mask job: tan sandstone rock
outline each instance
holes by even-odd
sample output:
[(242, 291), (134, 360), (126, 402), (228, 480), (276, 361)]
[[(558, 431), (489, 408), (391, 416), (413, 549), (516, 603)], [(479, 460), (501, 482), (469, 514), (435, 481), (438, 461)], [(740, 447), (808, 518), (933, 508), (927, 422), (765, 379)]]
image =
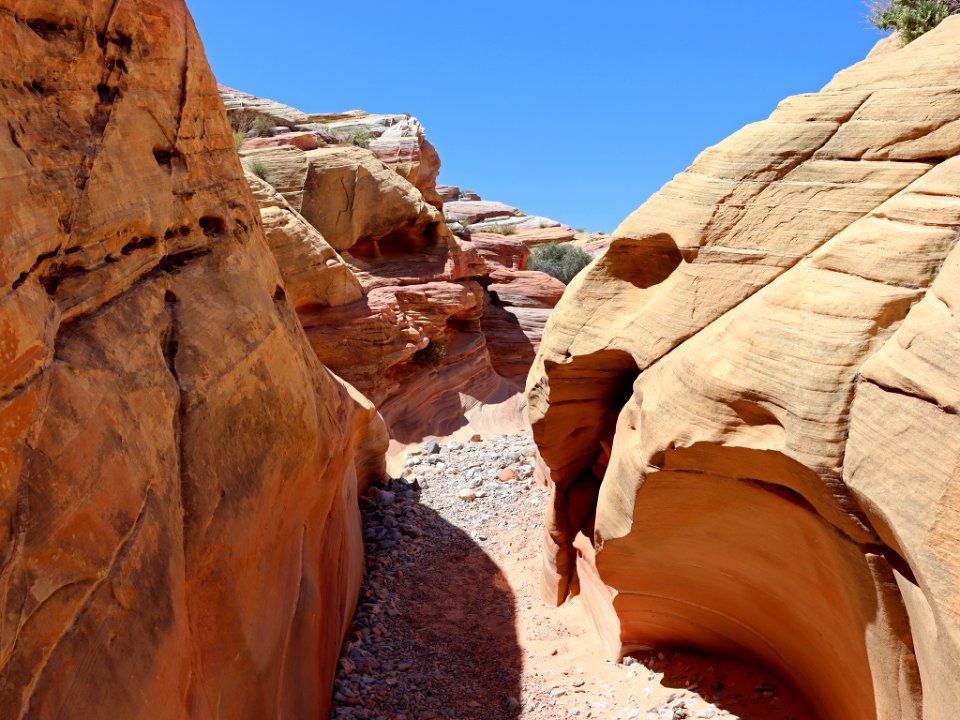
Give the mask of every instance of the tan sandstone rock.
[(282, 196), (263, 180), (247, 172), (246, 180), (258, 203), (266, 237), (283, 277), (286, 292), (296, 309), (312, 305), (325, 307), (350, 303), (363, 297), (363, 289), (355, 274), (318, 231), (293, 209)]
[(839, 74), (821, 93), (786, 99), (768, 120), (747, 127), (703, 154), (620, 225), (608, 250), (574, 281), (549, 322), (528, 386), (533, 431), (555, 496), (546, 529), (544, 593), (556, 602), (580, 592), (612, 655), (635, 646), (677, 645), (748, 657), (772, 669), (806, 696), (815, 717), (840, 720), (953, 717), (960, 689), (960, 478), (959, 385), (960, 190), (960, 18), (953, 18), (905, 48), (881, 53)]
[(0, 478), (0, 715), (25, 718), (242, 718), (326, 716), (340, 640), (349, 623), (362, 572), (362, 546), (356, 502), (356, 484), (382, 474), (382, 445), (371, 410), (318, 363), (289, 304), (234, 151), (231, 133), (196, 31), (182, 1), (123, 2), (0, 2), (0, 101), (6, 126), (0, 137)]
[(425, 201), (416, 188), (382, 163), (368, 150), (350, 145), (315, 149), (305, 152), (290, 146), (244, 152), (244, 157), (255, 158), (266, 167), (266, 180), (323, 235), (327, 242), (339, 251), (350, 249), (359, 242), (372, 246), (392, 234), (398, 243), (405, 238), (415, 238), (427, 232), (440, 232), (442, 217), (436, 209)]

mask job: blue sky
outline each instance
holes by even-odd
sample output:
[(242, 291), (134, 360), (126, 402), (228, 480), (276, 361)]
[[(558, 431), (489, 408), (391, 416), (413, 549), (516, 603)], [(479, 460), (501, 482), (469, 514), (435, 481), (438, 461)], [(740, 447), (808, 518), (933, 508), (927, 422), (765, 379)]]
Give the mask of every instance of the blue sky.
[(374, 112), (409, 112), (420, 118), (444, 162), (439, 180), (589, 230), (609, 231), (704, 149), (751, 121), (766, 118), (783, 96), (819, 90), (839, 70), (863, 58), (881, 34), (866, 24), (863, 0), (764, 0), (657, 2), (651, 0), (531, 3), (520, 0), (472, 2), (323, 2), (276, 6), (250, 0), (188, 0), (216, 75), (221, 83), (315, 113), (359, 108)]

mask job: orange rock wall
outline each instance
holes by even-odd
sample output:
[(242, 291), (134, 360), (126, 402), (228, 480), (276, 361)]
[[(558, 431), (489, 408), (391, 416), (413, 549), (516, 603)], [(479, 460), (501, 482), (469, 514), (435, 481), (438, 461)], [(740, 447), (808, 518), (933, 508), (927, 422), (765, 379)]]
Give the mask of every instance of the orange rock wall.
[(363, 566), (356, 497), (357, 472), (377, 474), (377, 442), (365, 430), (371, 418), (315, 358), (288, 301), (235, 153), (221, 101), (190, 16), (179, 0), (145, 0), (140, 3), (0, 1), (0, 379), (0, 708), (4, 717), (113, 718), (324, 717), (341, 637), (351, 616)]

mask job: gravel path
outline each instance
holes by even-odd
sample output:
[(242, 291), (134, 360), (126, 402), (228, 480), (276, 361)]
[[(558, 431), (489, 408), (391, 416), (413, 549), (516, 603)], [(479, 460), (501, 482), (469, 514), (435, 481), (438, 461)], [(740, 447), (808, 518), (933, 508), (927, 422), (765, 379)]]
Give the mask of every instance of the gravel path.
[(463, 443), (430, 441), (407, 455), (404, 476), (360, 499), (368, 566), (352, 631), (345, 642), (337, 673), (332, 718), (375, 720), (484, 720), (586, 718), (677, 720), (687, 718), (804, 720), (810, 716), (789, 693), (748, 665), (686, 653), (660, 653), (619, 663), (606, 662), (576, 600), (559, 609), (547, 607), (537, 596), (543, 511), (549, 493), (532, 481), (534, 447), (529, 433)]

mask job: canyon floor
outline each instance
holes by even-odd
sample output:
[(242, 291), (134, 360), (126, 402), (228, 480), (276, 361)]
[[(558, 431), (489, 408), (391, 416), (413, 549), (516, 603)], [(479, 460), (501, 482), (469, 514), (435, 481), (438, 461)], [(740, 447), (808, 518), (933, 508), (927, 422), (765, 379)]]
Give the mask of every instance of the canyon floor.
[(578, 598), (558, 609), (547, 606), (537, 593), (543, 510), (549, 492), (533, 482), (533, 439), (524, 434), (461, 443), (429, 441), (406, 455), (404, 475), (361, 499), (368, 568), (355, 618), (339, 663), (332, 717), (378, 720), (503, 720), (511, 718), (594, 718), (660, 720), (691, 718), (805, 720), (814, 716), (776, 679), (744, 663), (677, 650), (643, 653), (616, 663), (603, 659), (595, 631), (588, 626)]

